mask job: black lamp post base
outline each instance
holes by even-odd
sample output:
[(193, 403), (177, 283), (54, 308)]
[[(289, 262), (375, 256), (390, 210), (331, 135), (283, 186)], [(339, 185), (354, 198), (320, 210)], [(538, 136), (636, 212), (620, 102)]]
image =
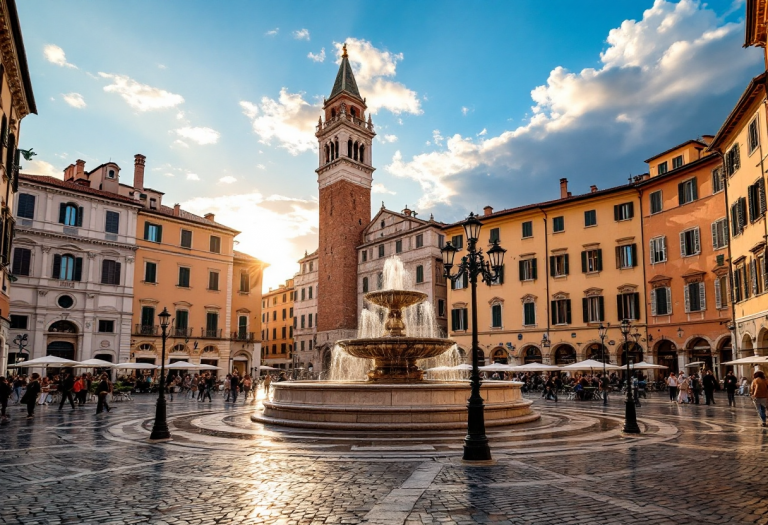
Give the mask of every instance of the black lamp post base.
[(492, 458), (487, 438), (484, 436), (481, 438), (475, 438), (470, 436), (466, 436), (464, 444), (463, 455), (463, 461), (490, 461)]
[(630, 434), (640, 434), (641, 431), (637, 422), (635, 406), (634, 399), (627, 399), (626, 403), (625, 416), (625, 422), (623, 430), (623, 433)]
[[(161, 390), (161, 396), (158, 400), (156, 408), (156, 415), (152, 430), (149, 439), (150, 442), (156, 442), (167, 441), (171, 439), (171, 435), (167, 423), (167, 416), (166, 401)], [(161, 383), (161, 389), (163, 386)]]

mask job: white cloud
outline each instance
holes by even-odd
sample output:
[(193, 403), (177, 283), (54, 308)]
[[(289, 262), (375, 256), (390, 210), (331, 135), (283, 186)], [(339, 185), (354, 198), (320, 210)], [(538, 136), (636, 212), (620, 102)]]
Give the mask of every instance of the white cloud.
[(275, 28), (275, 29), (267, 31), (265, 34), (265, 36), (274, 36), (278, 34), (279, 30), (279, 28)]
[(308, 30), (304, 28), (303, 29), (297, 30), (292, 33), (294, 38), (298, 40), (305, 40), (309, 41), (310, 39), (310, 35), (309, 30)]
[(191, 181), (200, 181), (200, 177), (196, 174), (192, 173), (187, 173), (186, 176), (186, 180)]
[(483, 130), (476, 135), (478, 136), (483, 136), (487, 135), (487, 128), (483, 128)]
[(372, 191), (373, 193), (382, 194), (388, 194), (395, 195), (396, 193), (397, 192), (387, 189), (383, 184), (379, 183), (375, 183), (372, 187)]
[(167, 69), (167, 66), (163, 64), (157, 64), (158, 69), (164, 70)]
[[(397, 63), (405, 58), (402, 53), (397, 54), (375, 48), (369, 41), (352, 38), (346, 39), (349, 60), (353, 67), (356, 81), (362, 96), (367, 97), (367, 104), (370, 112), (375, 114), (381, 109), (385, 109), (395, 114), (406, 113), (421, 114), (422, 111), (417, 93), (400, 83), (389, 79), (395, 77)], [(334, 43), (339, 58), (342, 51), (342, 43)]]
[(216, 144), (220, 137), (220, 133), (217, 131), (207, 127), (194, 127), (186, 126), (175, 130), (176, 134), (184, 138), (192, 141), (200, 145)]
[(174, 146), (178, 146), (184, 148), (189, 148), (189, 144), (188, 144), (182, 140), (178, 139), (171, 144)]
[(465, 116), (470, 112), (470, 108), (464, 106), (461, 108), (461, 112), (463, 116)]
[(263, 164), (260, 164), (256, 165), (257, 168), (261, 170), (265, 170), (266, 168), (267, 167)]
[(259, 136), (259, 141), (265, 144), (270, 144), (274, 140), (278, 142), (278, 146), (288, 150), (291, 154), (296, 155), (302, 152), (316, 149), (317, 142), (314, 136), (315, 127), (322, 108), (318, 105), (311, 105), (303, 99), (302, 94), (292, 94), (282, 87), (278, 100), (263, 97), (259, 105), (246, 101), (241, 101), (240, 105), (245, 115), (252, 120), (253, 131)]
[(225, 176), (221, 178), (220, 177), (219, 182), (226, 184), (231, 184), (237, 182), (236, 178), (232, 176)]
[[(297, 260), (303, 256), (305, 250), (310, 251), (317, 249), (318, 206), (316, 201), (299, 199), (276, 195), (265, 197), (260, 192), (246, 194), (197, 198), (181, 204), (183, 208), (195, 213), (202, 214), (211, 212), (216, 214), (217, 222), (234, 226), (243, 231), (237, 238), (238, 244), (236, 249), (258, 258), (270, 264), (264, 276), (264, 288), (275, 287), (293, 275), (298, 269)], [(263, 224), (269, 224), (270, 228), (264, 228)]]
[(22, 159), (21, 166), (22, 164), (21, 172), (26, 174), (50, 176), (62, 179), (63, 177), (63, 171), (55, 168), (51, 163), (41, 160), (26, 161)]
[[(413, 179), (422, 186), (421, 208), (451, 204), (454, 196), (461, 194), (464, 201), (478, 202), (506, 198), (505, 206), (547, 199), (555, 194), (541, 194), (541, 179), (556, 181), (564, 173), (585, 188), (590, 184), (617, 185), (626, 182), (623, 174), (633, 168), (643, 169), (642, 159), (680, 142), (683, 137), (693, 137), (716, 130), (750, 76), (762, 72), (760, 51), (741, 49), (742, 24), (725, 23), (710, 8), (696, 0), (681, 0), (677, 3), (656, 0), (639, 21), (627, 20), (608, 34), (608, 47), (600, 56), (602, 66), (573, 73), (560, 66), (552, 70), (546, 82), (532, 90), (532, 114), (520, 127), (477, 140), (456, 134), (448, 138), (444, 150), (416, 155), (407, 162), (398, 151), (387, 169), (394, 175)], [(594, 169), (594, 158), (600, 158), (601, 168), (597, 174)]]
[(72, 107), (80, 109), (85, 107), (86, 103), (82, 95), (78, 93), (72, 92), (73, 93), (63, 94), (62, 96), (63, 100)]
[(99, 76), (113, 82), (102, 89), (107, 92), (119, 94), (129, 106), (141, 112), (171, 108), (179, 105), (184, 102), (184, 98), (180, 95), (169, 92), (165, 90), (140, 83), (124, 75), (112, 74), (100, 72)]
[(433, 136), (432, 142), (436, 145), (442, 145), (444, 138), (441, 134), (439, 130), (433, 130), (432, 136)]
[(67, 62), (66, 57), (64, 50), (60, 47), (53, 44), (49, 44), (43, 47), (43, 52), (45, 59), (49, 62), (59, 66), (78, 69), (76, 65)]
[(384, 134), (386, 135), (381, 135), (379, 136), (379, 140), (384, 143), (392, 143), (396, 142), (398, 139), (397, 135), (391, 134)]
[(311, 52), (308, 54), (308, 58), (309, 58), (315, 62), (319, 62), (320, 63), (324, 62), (326, 56), (324, 48), (322, 48), (320, 53), (316, 54), (315, 54)]

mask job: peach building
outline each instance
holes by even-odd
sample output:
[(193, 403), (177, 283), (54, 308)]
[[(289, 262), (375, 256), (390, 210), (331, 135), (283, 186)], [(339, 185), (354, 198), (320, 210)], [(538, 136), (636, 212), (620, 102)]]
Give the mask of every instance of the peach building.
[[(597, 327), (602, 323), (611, 323), (605, 342), (605, 358), (615, 363), (623, 363), (622, 337), (618, 327), (623, 318), (630, 320), (643, 334), (638, 346), (630, 343), (630, 357), (636, 361), (643, 359), (647, 345), (642, 249), (642, 227), (639, 194), (632, 184), (599, 191), (594, 185), (589, 193), (574, 196), (568, 191), (566, 179), (561, 179), (561, 199), (495, 212), (488, 206), (483, 213), (480, 247), (487, 250), (495, 239), (507, 250), (502, 277), (490, 286), (478, 283), (478, 327), (482, 360), (515, 364), (534, 362), (565, 364), (589, 358), (601, 360), (603, 353)], [(448, 291), (449, 335), (457, 341), (464, 352), (469, 352), (471, 339), (468, 283), (462, 280), (453, 283)], [(459, 249), (456, 260), (460, 260), (466, 245), (463, 228), (457, 223), (444, 228), (446, 239)]]
[(725, 183), (720, 156), (705, 150), (714, 137), (705, 136), (700, 139), (688, 141), (646, 160), (651, 175), (642, 177), (636, 185), (640, 189), (645, 253), (644, 257), (648, 322), (648, 342), (653, 361), (668, 366), (671, 371), (683, 370), (686, 363), (703, 362), (718, 375), (722, 376), (726, 370), (719, 364), (732, 359), (731, 335), (727, 327), (732, 320), (729, 296), (728, 271), (728, 223), (725, 201)]
[(263, 331), (262, 338), (263, 343), (262, 364), (282, 369), (292, 369), (298, 367), (298, 363), (294, 361), (299, 356), (294, 354), (294, 302), (295, 298), (294, 279), (288, 279), (285, 283), (263, 294), (262, 307), (262, 327)]

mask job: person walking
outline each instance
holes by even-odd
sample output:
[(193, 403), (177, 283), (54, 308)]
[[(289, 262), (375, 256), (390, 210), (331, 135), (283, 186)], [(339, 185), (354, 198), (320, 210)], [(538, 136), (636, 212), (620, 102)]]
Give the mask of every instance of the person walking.
[(764, 427), (768, 426), (766, 423), (766, 409), (768, 405), (768, 384), (762, 371), (756, 371), (753, 376), (753, 380), (750, 387), (750, 396), (752, 399), (755, 407), (762, 422), (762, 426)]
[(206, 397), (209, 399), (209, 403), (212, 403), (211, 391), (213, 390), (215, 383), (213, 377), (210, 373), (207, 373), (204, 384), (204, 391), (202, 399), (202, 402), (204, 402)]
[(733, 372), (734, 371), (729, 371), (724, 379), (724, 383), (728, 398), (729, 407), (731, 406), (735, 407), (735, 394), (737, 387), (738, 382), (736, 377)]
[(232, 404), (236, 403), (239, 389), (239, 377), (237, 373), (233, 373), (230, 378), (230, 389)]
[(266, 397), (269, 397), (271, 381), (272, 381), (271, 377), (268, 373), (264, 378), (263, 385)]
[(706, 405), (715, 404), (714, 393), (718, 385), (716, 379), (713, 374), (711, 370), (707, 370), (707, 371), (703, 379), (703, 384), (706, 400)]
[(689, 382), (687, 378), (681, 373), (678, 379), (678, 403), (683, 404), (688, 404), (689, 400), (688, 396)]
[(27, 385), (26, 390), (20, 401), (27, 405), (27, 419), (32, 419), (34, 416), (35, 407), (37, 403), (37, 398), (41, 392), (42, 388), (40, 384), (40, 375), (37, 373), (33, 373), (30, 380)]
[(21, 391), (26, 384), (26, 376), (18, 375), (14, 378), (13, 384), (13, 391), (15, 402), (21, 404), (21, 400), (22, 396)]
[(244, 394), (244, 404), (247, 403), (248, 398), (251, 392), (252, 386), (252, 381), (250, 375), (246, 374), (243, 379), (242, 386)]
[(696, 373), (690, 375), (690, 389), (693, 400), (692, 399), (692, 404), (700, 404), (700, 400), (701, 382), (698, 377)]
[(6, 379), (4, 376), (0, 376), (0, 423), (7, 423), (9, 419), (7, 412), (8, 401), (12, 392), (12, 388), (10, 383)]
[(111, 411), (107, 401), (107, 396), (112, 393), (112, 386), (110, 382), (106, 373), (102, 373), (99, 384), (97, 385), (97, 389), (98, 401), (96, 414), (101, 414), (105, 408), (107, 412)]
[(64, 373), (58, 385), (58, 389), (61, 395), (61, 401), (58, 409), (62, 410), (66, 401), (68, 400), (73, 410), (76, 408), (72, 394), (74, 386), (74, 380), (70, 371), (66, 370)]
[(85, 374), (81, 375), (74, 383), (73, 390), (75, 399), (77, 400), (78, 406), (83, 406), (86, 401), (86, 394), (87, 396)]
[(677, 378), (674, 372), (671, 372), (667, 380), (667, 385), (669, 389), (669, 396), (671, 402), (676, 402), (677, 395), (678, 383)]

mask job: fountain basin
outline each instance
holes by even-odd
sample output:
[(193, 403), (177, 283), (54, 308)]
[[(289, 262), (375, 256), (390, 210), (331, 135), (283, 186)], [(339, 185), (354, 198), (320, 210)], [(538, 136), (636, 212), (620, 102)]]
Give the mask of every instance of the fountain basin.
[(338, 346), (355, 358), (374, 359), (374, 368), (368, 372), (368, 376), (371, 381), (400, 382), (409, 382), (422, 381), (424, 372), (416, 366), (416, 360), (436, 357), (446, 352), (455, 342), (449, 339), (404, 337), (384, 337), (380, 338), (371, 338), (342, 340), (337, 342)]
[[(264, 402), (264, 411), (253, 415), (252, 421), (283, 426), (334, 430), (403, 431), (467, 429), (467, 400), (470, 394), (470, 386), (468, 381), (443, 382), (395, 383), (298, 381), (273, 383), (273, 399)], [(491, 427), (518, 424), (538, 420), (541, 416), (530, 409), (532, 402), (522, 398), (521, 389), (522, 383), (509, 381), (491, 381), (481, 384), (481, 394), (485, 403), (485, 425)]]

